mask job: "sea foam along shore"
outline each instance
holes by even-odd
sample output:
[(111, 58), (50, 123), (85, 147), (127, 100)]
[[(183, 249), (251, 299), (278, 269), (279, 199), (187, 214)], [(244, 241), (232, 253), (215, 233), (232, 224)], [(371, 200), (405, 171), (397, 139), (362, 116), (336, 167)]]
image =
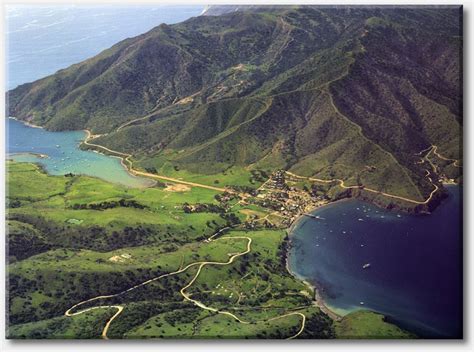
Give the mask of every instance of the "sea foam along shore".
[(33, 128), (45, 129), (44, 128), (44, 127), (37, 125), (31, 123), (27, 121), (20, 120), (15, 117), (10, 117), (10, 116), (7, 118), (15, 120), (22, 123), (27, 126)]

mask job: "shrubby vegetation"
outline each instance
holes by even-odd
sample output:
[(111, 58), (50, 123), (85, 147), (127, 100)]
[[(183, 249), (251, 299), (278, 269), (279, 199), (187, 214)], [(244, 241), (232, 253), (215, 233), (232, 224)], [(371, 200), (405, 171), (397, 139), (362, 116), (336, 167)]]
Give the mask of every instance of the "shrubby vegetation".
[[(462, 44), (460, 33), (461, 19), (458, 9), (365, 8), (360, 11), (312, 7), (288, 9), (269, 9), (232, 12), (221, 16), (199, 17), (174, 25), (161, 25), (143, 35), (123, 41), (96, 56), (41, 80), (8, 92), (9, 115), (24, 119), (33, 117), (33, 122), (53, 130), (89, 128), (94, 133), (107, 133), (93, 142), (115, 150), (133, 154), (136, 165), (153, 173), (199, 180), (210, 185), (232, 185), (250, 187), (260, 184), (276, 169), (288, 169), (300, 175), (344, 179), (349, 184), (360, 184), (389, 193), (423, 200), (433, 188), (414, 154), (432, 144), (437, 145), (448, 158), (461, 159), (461, 69), (459, 55)], [(461, 174), (451, 163), (442, 166), (442, 171), (456, 180)], [(248, 171), (237, 181), (228, 171), (238, 169)], [(123, 128), (118, 127), (136, 118), (143, 118)]]
[[(192, 190), (178, 196), (156, 188), (134, 191), (96, 179), (80, 176), (70, 177), (65, 189), (57, 176), (46, 176), (29, 165), (10, 162), (9, 175), (14, 190), (22, 190), (22, 183), (30, 183), (30, 200), (16, 207), (8, 207), (9, 251), (8, 280), (9, 336), (19, 338), (97, 338), (106, 321), (116, 310), (99, 309), (70, 318), (64, 317), (64, 312), (76, 303), (100, 295), (119, 294), (109, 298), (104, 298), (84, 304), (80, 309), (98, 306), (122, 305), (126, 308), (111, 326), (108, 336), (116, 338), (175, 337), (238, 337), (281, 338), (295, 335), (301, 327), (301, 317), (295, 315), (267, 322), (269, 316), (280, 316), (294, 309), (305, 314), (309, 318), (302, 337), (334, 338), (333, 322), (313, 305), (307, 287), (288, 274), (285, 267), (285, 254), (289, 238), (282, 229), (264, 230), (264, 223), (249, 230), (241, 230), (243, 221), (242, 206), (232, 207), (239, 199), (231, 194)], [(203, 310), (184, 300), (179, 291), (197, 274), (197, 265), (178, 275), (168, 276), (130, 291), (124, 291), (144, 281), (174, 271), (198, 261), (227, 262), (230, 255), (245, 251), (248, 237), (252, 239), (251, 251), (227, 266), (210, 265), (203, 267), (199, 276), (187, 293), (211, 307), (232, 312), (252, 324), (245, 325), (221, 315)], [(42, 182), (56, 185), (46, 200), (41, 197)], [(98, 223), (85, 225), (82, 211)], [(9, 192), (9, 199), (17, 199), (18, 193)], [(140, 224), (129, 225), (138, 215)], [(214, 242), (203, 241), (214, 234)], [(120, 219), (112, 214), (120, 209)], [(187, 207), (198, 212), (186, 212)], [(257, 208), (259, 212), (265, 213), (264, 208)], [(180, 221), (171, 222), (177, 215)]]
[[(366, 8), (362, 11), (311, 7), (234, 12), (223, 16), (197, 17), (176, 25), (161, 25), (143, 35), (123, 41), (94, 57), (34, 83), (26, 84), (8, 92), (8, 114), (54, 130), (85, 129), (104, 134), (93, 142), (131, 155), (135, 167), (154, 173), (233, 190), (253, 197), (275, 169), (328, 180), (339, 179), (358, 188), (346, 191), (332, 184), (303, 186), (312, 196), (336, 199), (354, 195), (392, 208), (400, 203), (363, 190), (367, 187), (423, 201), (433, 188), (416, 153), (434, 143), (447, 158), (461, 159), (460, 62), (460, 18), (458, 9)], [(286, 233), (266, 220), (252, 223), (252, 215), (269, 216), (281, 203), (258, 198), (250, 205), (239, 201), (239, 195), (194, 187), (177, 191), (161, 182), (149, 189), (129, 189), (85, 176), (52, 177), (45, 174), (37, 165), (8, 162), (7, 214), (9, 250), (8, 279), (9, 336), (22, 338), (69, 337), (96, 338), (114, 310), (102, 308), (67, 319), (62, 314), (75, 303), (100, 295), (119, 294), (85, 306), (120, 304), (126, 308), (110, 328), (110, 337), (282, 338), (295, 335), (301, 327), (301, 316), (294, 314), (281, 319), (268, 320), (292, 311), (305, 314), (307, 321), (300, 338), (367, 337), (408, 337), (405, 333), (374, 313), (358, 312), (335, 324), (312, 303), (312, 291), (285, 271)], [(184, 301), (180, 291), (195, 276), (198, 266), (123, 293), (119, 293), (146, 280), (203, 261), (215, 263), (202, 267), (199, 276), (187, 290), (190, 296), (215, 309), (229, 311), (250, 324), (241, 324), (230, 316), (210, 312)], [(439, 171), (458, 181), (462, 173), (449, 162), (440, 162)], [(252, 240), (251, 251), (227, 265), (216, 265), (245, 250), (247, 238)], [(437, 193), (431, 208), (443, 197), (442, 191)]]
[(77, 203), (72, 205), (72, 209), (83, 209), (102, 210), (114, 208), (119, 207), (129, 207), (139, 209), (144, 209), (149, 207), (143, 205), (139, 203), (134, 200), (127, 200), (122, 198), (118, 201), (107, 201), (99, 203), (85, 204), (77, 204)]

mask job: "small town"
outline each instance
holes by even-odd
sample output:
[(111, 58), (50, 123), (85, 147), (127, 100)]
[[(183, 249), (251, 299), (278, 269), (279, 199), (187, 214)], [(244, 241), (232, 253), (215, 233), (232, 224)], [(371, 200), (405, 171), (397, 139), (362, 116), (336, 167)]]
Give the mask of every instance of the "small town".
[[(323, 191), (316, 191), (316, 188), (309, 189), (306, 187), (296, 187), (297, 181), (288, 176), (283, 169), (274, 172), (264, 184), (257, 190), (256, 196), (241, 198), (240, 205), (253, 204), (269, 209), (273, 210), (272, 218), (278, 218), (277, 224), (270, 222), (266, 219), (265, 224), (270, 227), (280, 226), (281, 227), (288, 227), (300, 216), (308, 213), (316, 208), (328, 203), (330, 200)], [(262, 220), (254, 216), (253, 221), (257, 222)]]

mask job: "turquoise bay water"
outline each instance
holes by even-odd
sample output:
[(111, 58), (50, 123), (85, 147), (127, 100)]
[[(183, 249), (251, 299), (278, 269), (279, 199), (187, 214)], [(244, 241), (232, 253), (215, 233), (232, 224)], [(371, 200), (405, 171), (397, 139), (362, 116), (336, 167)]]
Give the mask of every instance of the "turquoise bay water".
[[(411, 215), (387, 211), (358, 200), (349, 200), (334, 203), (313, 212), (321, 219), (302, 218), (295, 227), (291, 237), (292, 247), (289, 252), (289, 266), (296, 275), (306, 279), (317, 287), (327, 305), (338, 313), (343, 314), (360, 309), (370, 309), (384, 314), (401, 326), (423, 337), (432, 338), (444, 337), (459, 338), (462, 334), (462, 192), (459, 186), (449, 186), (449, 197), (430, 215)], [(365, 264), (371, 265), (364, 269)]]
[[(50, 132), (43, 129), (30, 127), (18, 121), (8, 118), (6, 124), (7, 130), (7, 151), (9, 158), (19, 161), (40, 163), (45, 168), (47, 172), (53, 175), (63, 175), (67, 173), (80, 174), (98, 177), (105, 180), (131, 187), (145, 187), (154, 184), (151, 179), (136, 177), (128, 173), (118, 158), (108, 156), (91, 151), (86, 151), (79, 149), (79, 145), (84, 139), (85, 131)], [(46, 154), (47, 158), (41, 158), (36, 154)]]

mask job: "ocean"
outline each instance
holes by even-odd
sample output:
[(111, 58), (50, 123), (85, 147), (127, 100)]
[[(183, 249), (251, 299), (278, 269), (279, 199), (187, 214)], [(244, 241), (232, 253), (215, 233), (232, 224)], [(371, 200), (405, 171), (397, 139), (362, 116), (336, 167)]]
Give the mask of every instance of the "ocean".
[(402, 327), (422, 337), (433, 338), (459, 338), (462, 334), (462, 193), (459, 186), (448, 186), (449, 197), (430, 215), (412, 215), (384, 210), (368, 203), (353, 199), (334, 203), (312, 212), (321, 219), (304, 218), (299, 221), (292, 232), (289, 265), (291, 270), (317, 287), (327, 306), (342, 315), (361, 309), (367, 309), (382, 313)]
[[(121, 40), (141, 34), (162, 23), (178, 23), (203, 12), (204, 6), (192, 5), (119, 5), (30, 5), (6, 5), (6, 37), (7, 89), (39, 79), (97, 54)], [(119, 159), (88, 151), (79, 150), (78, 146), (85, 136), (83, 131), (53, 133), (40, 129), (29, 127), (15, 120), (6, 119), (6, 148), (10, 158), (20, 161), (37, 162), (43, 165), (47, 172), (54, 175), (62, 175), (69, 172), (93, 176), (132, 187), (149, 186), (152, 180), (131, 176), (121, 164)], [(33, 153), (48, 154), (48, 158), (39, 158)]]
[(6, 6), (6, 37), (7, 89), (12, 89), (21, 84), (39, 79), (97, 54), (101, 51), (124, 39), (141, 34), (162, 23), (170, 24), (180, 22), (194, 16), (198, 16), (203, 10), (205, 6), (193, 5), (160, 5), (156, 4), (124, 5), (117, 4), (113, 5), (11, 5)]

